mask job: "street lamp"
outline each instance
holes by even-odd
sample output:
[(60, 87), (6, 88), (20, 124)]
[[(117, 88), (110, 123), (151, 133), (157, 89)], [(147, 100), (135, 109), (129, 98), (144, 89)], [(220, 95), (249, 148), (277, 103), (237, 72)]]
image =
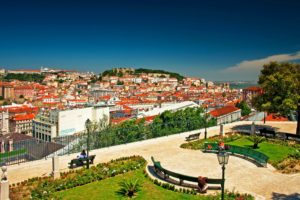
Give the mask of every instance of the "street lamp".
[(229, 156), (229, 154), (225, 152), (220, 151), (217, 155), (218, 161), (221, 166), (222, 166), (222, 185), (221, 183), (222, 189), (222, 198), (220, 199), (224, 200), (224, 194), (225, 178), (225, 165), (228, 164)]
[(87, 132), (87, 169), (89, 169), (89, 145), (90, 133), (90, 129), (91, 123), (90, 119), (87, 119), (85, 123), (85, 125)]

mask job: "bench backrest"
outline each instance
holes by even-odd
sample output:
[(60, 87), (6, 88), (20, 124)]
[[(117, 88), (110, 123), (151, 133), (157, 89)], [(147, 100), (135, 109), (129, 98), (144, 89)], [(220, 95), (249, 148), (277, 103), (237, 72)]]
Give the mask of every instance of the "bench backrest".
[(195, 133), (197, 134), (193, 134), (189, 135), (189, 137), (193, 137), (200, 136), (200, 133)]
[[(229, 145), (225, 144), (226, 145), (224, 146), (229, 148), (224, 150), (226, 151), (235, 154), (239, 154), (247, 156), (254, 159), (258, 162), (262, 164), (266, 164), (269, 158), (269, 157), (262, 153), (251, 149), (233, 145)], [(218, 144), (216, 143), (205, 143), (204, 148), (205, 146), (205, 150), (218, 150)], [(210, 149), (207, 147), (211, 147)]]

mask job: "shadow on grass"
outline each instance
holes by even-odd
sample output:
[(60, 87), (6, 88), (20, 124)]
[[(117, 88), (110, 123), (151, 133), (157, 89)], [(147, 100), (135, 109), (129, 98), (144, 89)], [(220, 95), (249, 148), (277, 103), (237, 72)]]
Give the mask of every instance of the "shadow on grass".
[(289, 195), (278, 193), (273, 192), (272, 195), (272, 199), (275, 200), (300, 200), (300, 193), (294, 193)]

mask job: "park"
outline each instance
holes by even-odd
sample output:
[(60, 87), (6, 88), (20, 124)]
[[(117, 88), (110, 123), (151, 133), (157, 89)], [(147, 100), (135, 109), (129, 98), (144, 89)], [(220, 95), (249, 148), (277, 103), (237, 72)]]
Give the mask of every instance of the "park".
[[(89, 169), (85, 167), (69, 168), (69, 162), (78, 155), (72, 154), (58, 157), (58, 165), (55, 170), (59, 175), (53, 179), (53, 159), (34, 161), (8, 167), (8, 179), (10, 183), (10, 189), (11, 199), (19, 199), (21, 194), (22, 198), (48, 199), (52, 197), (66, 199), (85, 199), (90, 197), (102, 199), (119, 199), (121, 194), (117, 192), (121, 189), (120, 182), (125, 181), (138, 190), (134, 196), (138, 199), (215, 199), (221, 198), (222, 167), (218, 161), (217, 154), (211, 151), (215, 149), (207, 149), (209, 145), (213, 146), (220, 138), (220, 126), (215, 126), (207, 129), (209, 138), (204, 142), (204, 129), (197, 130), (136, 142), (92, 150), (89, 155), (96, 155)], [(223, 137), (226, 145), (236, 147), (234, 155), (230, 154), (225, 175), (225, 199), (235, 199), (240, 196), (244, 199), (291, 199), (299, 198), (300, 175), (299, 170), (299, 157), (293, 169), (289, 166), (283, 170), (277, 164), (299, 150), (299, 144), (292, 141), (290, 146), (269, 141), (265, 141), (259, 144), (259, 148), (251, 151), (257, 151), (257, 155), (265, 155), (264, 159), (255, 159), (256, 154), (247, 156), (247, 152), (242, 153), (238, 152), (238, 146), (246, 148), (251, 145), (251, 141), (245, 140), (246, 136), (232, 133), (238, 128), (242, 132), (241, 127), (251, 130), (252, 122), (236, 122), (222, 126), (223, 133), (231, 133)], [(194, 187), (180, 185), (180, 180), (175, 177), (171, 180), (177, 180), (177, 183), (173, 183), (163, 177), (160, 177), (152, 170), (154, 166), (153, 159), (160, 162), (163, 169), (189, 177), (196, 177), (203, 176), (216, 181), (216, 184), (207, 184), (213, 189), (208, 189), (207, 193), (202, 194)], [(296, 123), (292, 122), (268, 122), (267, 125), (274, 128), (279, 132), (293, 133)], [(186, 141), (187, 136), (200, 132), (199, 138), (191, 141)], [(258, 123), (254, 125), (258, 128), (263, 123)], [(190, 183), (184, 179), (183, 183)], [(278, 149), (282, 150), (279, 155)]]

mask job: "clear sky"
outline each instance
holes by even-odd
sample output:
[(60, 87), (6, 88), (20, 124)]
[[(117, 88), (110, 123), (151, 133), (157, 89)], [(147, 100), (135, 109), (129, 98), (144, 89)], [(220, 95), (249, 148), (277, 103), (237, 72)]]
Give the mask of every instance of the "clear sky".
[(213, 80), (256, 80), (258, 72), (264, 63), (275, 60), (281, 61), (300, 62), (300, 1), (296, 0), (221, 0), (202, 1), (198, 0), (167, 1), (161, 0), (109, 0), (105, 1), (73, 0), (31, 0), (21, 1), (7, 0), (1, 1), (0, 12), (0, 66), (9, 69), (22, 69), (27, 68), (36, 69), (42, 66), (98, 72), (115, 67), (126, 67), (162, 69), (178, 72), (184, 75), (202, 77)]

